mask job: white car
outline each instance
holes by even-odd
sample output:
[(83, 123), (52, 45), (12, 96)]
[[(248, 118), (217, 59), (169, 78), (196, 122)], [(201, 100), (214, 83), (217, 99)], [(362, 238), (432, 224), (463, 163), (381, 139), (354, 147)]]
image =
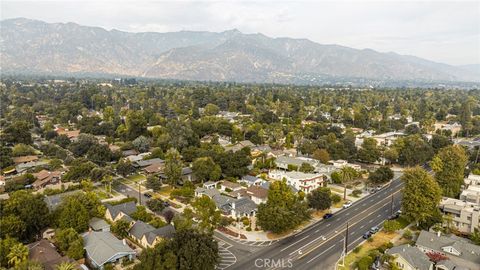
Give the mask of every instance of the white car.
[(343, 204), (343, 209), (345, 209), (351, 206), (352, 206), (352, 202), (351, 201), (347, 201), (347, 202)]

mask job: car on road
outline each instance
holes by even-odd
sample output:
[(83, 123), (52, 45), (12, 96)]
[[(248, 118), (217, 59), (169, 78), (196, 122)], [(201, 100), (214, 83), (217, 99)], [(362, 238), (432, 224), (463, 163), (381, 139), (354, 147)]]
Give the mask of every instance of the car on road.
[(376, 189), (375, 187), (376, 191), (380, 191), (383, 187), (384, 186), (379, 186), (381, 185), (377, 186)]
[(332, 217), (334, 215), (331, 213), (326, 213), (323, 217), (323, 219), (328, 219)]
[(163, 202), (163, 204), (164, 207), (169, 207), (170, 205), (171, 204), (167, 201)]
[(373, 194), (377, 192), (378, 191), (374, 188), (371, 188), (369, 191), (369, 193)]
[(379, 227), (375, 226), (371, 228), (369, 232), (372, 234), (378, 233), (377, 232), (381, 229)]
[(371, 237), (373, 235), (369, 232), (365, 232), (367, 233), (364, 233), (362, 237), (364, 238), (362, 239), (367, 239)]
[(152, 198), (153, 196), (151, 193), (147, 192), (148, 193), (144, 193), (144, 196), (148, 198)]
[(343, 209), (345, 209), (351, 206), (352, 206), (352, 202), (350, 201), (348, 201), (343, 204)]

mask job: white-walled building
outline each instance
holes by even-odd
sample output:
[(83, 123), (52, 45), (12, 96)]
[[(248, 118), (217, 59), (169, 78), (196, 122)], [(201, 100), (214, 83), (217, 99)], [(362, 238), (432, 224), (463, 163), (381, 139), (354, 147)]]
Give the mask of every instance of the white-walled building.
[(277, 180), (281, 180), (286, 179), (288, 185), (289, 185), (300, 191), (308, 193), (317, 188), (325, 185), (327, 176), (323, 174), (310, 173), (306, 173), (294, 171), (289, 172), (277, 170), (269, 171), (269, 178)]

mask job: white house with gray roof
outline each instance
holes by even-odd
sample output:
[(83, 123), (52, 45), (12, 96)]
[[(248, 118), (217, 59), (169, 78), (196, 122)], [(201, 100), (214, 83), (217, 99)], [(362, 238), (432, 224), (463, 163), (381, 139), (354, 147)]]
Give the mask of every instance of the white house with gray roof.
[(89, 264), (96, 268), (103, 269), (104, 265), (108, 263), (118, 263), (127, 258), (130, 260), (134, 258), (136, 254), (135, 251), (128, 246), (125, 240), (121, 240), (117, 239), (114, 235), (109, 232), (100, 232), (90, 231), (82, 235), (84, 242), (84, 248), (86, 252), (86, 257)]
[(172, 238), (175, 232), (175, 228), (170, 224), (167, 225), (160, 228), (156, 228), (151, 225), (146, 223), (142, 221), (136, 221), (130, 229), (128, 234), (141, 245), (146, 248), (153, 247), (158, 243), (164, 239)]
[(393, 261), (395, 265), (399, 268), (403, 270), (433, 270), (433, 265), (428, 256), (417, 248), (409, 245), (401, 245), (399, 246), (393, 247), (386, 251), (387, 254), (394, 256), (394, 260)]
[(416, 245), (422, 252), (427, 253), (431, 252), (443, 254), (448, 257), (450, 261), (458, 267), (461, 267), (465, 269), (476, 270), (480, 269), (480, 246), (474, 244), (467, 239), (459, 237), (453, 235), (449, 236), (444, 236), (439, 233), (437, 234), (426, 231), (421, 231), (416, 242)]

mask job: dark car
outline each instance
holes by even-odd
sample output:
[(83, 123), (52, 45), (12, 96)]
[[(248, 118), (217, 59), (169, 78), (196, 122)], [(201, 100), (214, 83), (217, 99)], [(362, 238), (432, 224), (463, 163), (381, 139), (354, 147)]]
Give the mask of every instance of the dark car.
[(332, 213), (328, 213), (324, 215), (323, 218), (324, 219), (328, 219), (332, 217), (334, 215)]
[(362, 237), (365, 239), (366, 239), (370, 238), (372, 234), (369, 232), (365, 232), (367, 233), (364, 233)]
[(153, 195), (150, 193), (144, 193), (144, 196), (148, 198), (152, 198)]
[(164, 202), (163, 203), (164, 208), (165, 207), (169, 207), (170, 205), (170, 203), (166, 201)]

